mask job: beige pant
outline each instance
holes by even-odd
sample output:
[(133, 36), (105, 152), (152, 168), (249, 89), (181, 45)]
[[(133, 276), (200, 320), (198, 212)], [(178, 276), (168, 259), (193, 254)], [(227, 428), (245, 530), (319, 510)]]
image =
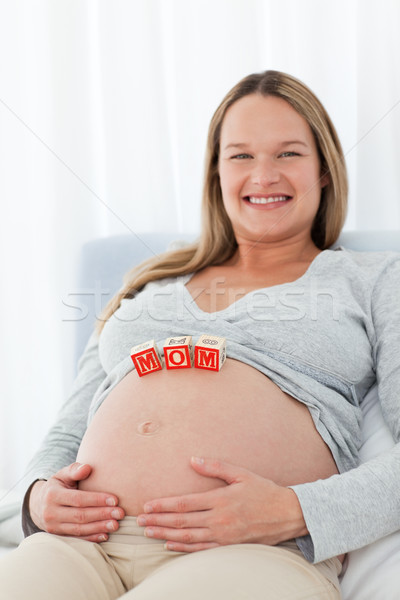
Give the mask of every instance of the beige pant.
[(142, 527), (137, 527), (135, 517), (125, 517), (117, 533), (110, 535), (109, 541), (100, 544), (44, 533), (38, 533), (24, 540), (18, 548), (0, 560), (0, 600), (112, 600), (118, 598), (126, 600), (201, 600), (290, 600), (338, 600), (340, 596), (338, 579), (342, 564), (335, 558), (316, 565), (308, 564), (293, 541), (274, 547), (257, 544), (244, 544), (225, 546), (193, 553), (177, 553), (165, 550), (162, 541), (144, 537)]

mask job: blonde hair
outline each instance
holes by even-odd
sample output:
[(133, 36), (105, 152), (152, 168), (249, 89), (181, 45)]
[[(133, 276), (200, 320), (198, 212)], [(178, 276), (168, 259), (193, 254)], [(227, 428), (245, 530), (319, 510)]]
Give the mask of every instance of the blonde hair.
[(119, 307), (123, 299), (132, 297), (149, 282), (167, 277), (183, 275), (198, 271), (208, 266), (222, 264), (233, 255), (237, 247), (234, 233), (223, 203), (218, 170), (221, 128), (226, 113), (230, 106), (247, 95), (258, 94), (265, 96), (274, 96), (284, 99), (306, 120), (314, 136), (321, 164), (321, 177), (328, 175), (328, 184), (322, 189), (320, 205), (312, 227), (311, 235), (316, 246), (322, 250), (331, 246), (338, 237), (346, 217), (348, 184), (344, 156), (337, 133), (324, 107), (311, 90), (300, 81), (290, 75), (276, 71), (269, 70), (262, 73), (249, 75), (240, 81), (225, 97), (214, 114), (210, 123), (206, 148), (205, 169), (202, 203), (202, 224), (201, 233), (198, 241), (181, 249), (164, 253), (159, 256), (148, 259), (130, 271), (125, 275), (123, 287), (107, 304), (97, 324), (98, 332), (102, 330), (104, 324)]

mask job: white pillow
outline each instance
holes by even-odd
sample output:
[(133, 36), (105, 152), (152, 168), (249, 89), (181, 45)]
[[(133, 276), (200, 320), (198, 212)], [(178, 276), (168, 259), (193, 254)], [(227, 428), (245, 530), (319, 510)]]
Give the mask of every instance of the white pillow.
[[(400, 596), (400, 532), (395, 533), (359, 550), (349, 553), (347, 568), (341, 582), (343, 600), (398, 600)], [(393, 447), (394, 442), (390, 432), (383, 418), (378, 398), (377, 387), (373, 386), (363, 401), (362, 410), (364, 419), (362, 428), (364, 440), (360, 452), (362, 462), (369, 460), (378, 454)]]

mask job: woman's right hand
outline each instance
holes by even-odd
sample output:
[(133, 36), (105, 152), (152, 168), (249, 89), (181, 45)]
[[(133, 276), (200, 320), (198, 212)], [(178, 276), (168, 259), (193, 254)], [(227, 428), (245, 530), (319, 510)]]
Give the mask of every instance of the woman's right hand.
[(84, 491), (78, 490), (78, 482), (88, 477), (93, 469), (89, 464), (73, 463), (59, 471), (47, 481), (37, 481), (32, 487), (29, 500), (29, 508), (31, 519), (42, 530), (54, 534), (75, 537), (94, 542), (100, 542), (108, 540), (108, 533), (116, 531), (119, 526), (118, 520), (122, 519), (125, 515), (124, 510), (118, 506), (118, 499), (115, 495), (106, 493)]

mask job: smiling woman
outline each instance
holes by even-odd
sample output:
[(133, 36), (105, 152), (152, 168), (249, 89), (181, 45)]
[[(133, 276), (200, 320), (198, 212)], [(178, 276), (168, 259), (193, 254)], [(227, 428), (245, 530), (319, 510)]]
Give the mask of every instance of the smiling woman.
[[(375, 480), (398, 490), (397, 456), (389, 453), (384, 461), (357, 468), (361, 440), (359, 403), (377, 376), (383, 384), (381, 398), (396, 430), (400, 410), (395, 393), (400, 383), (392, 364), (399, 340), (390, 333), (400, 328), (399, 256), (387, 253), (374, 258), (330, 247), (339, 234), (345, 215), (347, 181), (341, 146), (325, 110), (306, 85), (283, 73), (271, 71), (246, 77), (225, 97), (210, 123), (203, 202), (203, 229), (199, 242), (145, 262), (126, 276), (126, 283), (107, 308), (85, 351), (75, 391), (34, 462), (38, 478), (47, 480), (34, 482), (25, 502), (25, 532), (34, 534), (0, 566), (0, 575), (11, 598), (47, 597), (94, 599), (123, 597), (240, 598), (245, 589), (254, 600), (309, 597), (338, 599), (342, 554), (399, 528), (399, 512), (374, 485)], [(226, 338), (226, 361), (220, 373), (193, 369), (161, 370), (139, 378), (130, 356), (130, 348), (153, 338), (160, 349), (166, 337), (192, 335), (194, 343), (204, 333)], [(241, 566), (227, 577), (225, 566), (237, 560)], [(29, 563), (29, 577), (10, 577)], [(317, 295), (325, 300), (314, 309)], [(67, 582), (58, 593), (60, 579)]]

